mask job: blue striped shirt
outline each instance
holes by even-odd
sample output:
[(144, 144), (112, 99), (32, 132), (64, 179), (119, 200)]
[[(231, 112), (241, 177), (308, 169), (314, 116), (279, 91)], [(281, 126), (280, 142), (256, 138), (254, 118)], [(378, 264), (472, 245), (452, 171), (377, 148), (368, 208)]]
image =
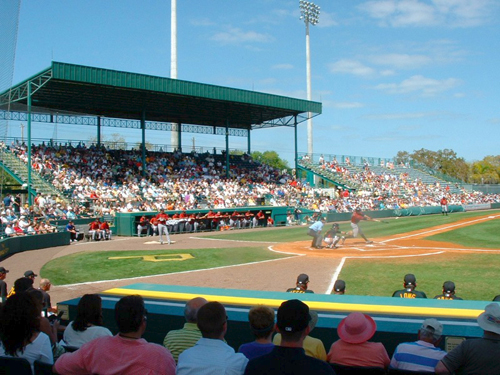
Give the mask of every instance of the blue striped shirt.
[(434, 372), (435, 367), (438, 363), (446, 354), (446, 352), (439, 348), (434, 347), (434, 345), (425, 341), (419, 340), (420, 341), (399, 344), (394, 353), (389, 367), (392, 368), (404, 370), (428, 372)]

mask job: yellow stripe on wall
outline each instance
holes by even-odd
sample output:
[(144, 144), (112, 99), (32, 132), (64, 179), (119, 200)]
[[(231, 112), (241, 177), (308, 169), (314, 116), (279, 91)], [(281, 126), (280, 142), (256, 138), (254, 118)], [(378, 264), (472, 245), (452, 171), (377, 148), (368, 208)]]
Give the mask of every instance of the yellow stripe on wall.
[[(335, 312), (347, 312), (356, 311), (371, 314), (393, 315), (416, 316), (423, 316), (476, 319), (484, 310), (472, 309), (458, 309), (431, 307), (403, 306), (391, 305), (380, 305), (311, 301), (304, 301), (311, 309)], [(166, 292), (131, 289), (113, 288), (103, 292), (103, 294), (116, 295), (126, 295), (139, 294), (144, 297), (169, 300), (182, 301), (184, 302), (196, 297), (202, 297), (210, 301), (217, 301), (223, 304), (250, 306), (261, 304), (276, 308), (280, 306), (284, 299), (274, 299), (260, 298), (240, 297), (220, 295), (215, 294)]]

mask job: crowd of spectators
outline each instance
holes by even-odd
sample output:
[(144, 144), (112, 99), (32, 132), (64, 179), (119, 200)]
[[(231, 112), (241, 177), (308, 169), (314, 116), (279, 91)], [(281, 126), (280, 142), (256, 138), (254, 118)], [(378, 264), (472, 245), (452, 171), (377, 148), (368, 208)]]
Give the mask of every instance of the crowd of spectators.
[[(254, 161), (249, 155), (230, 155), (230, 167), (226, 174), (225, 154), (166, 152), (146, 152), (146, 168), (142, 164), (142, 152), (138, 150), (110, 150), (103, 145), (99, 146), (49, 144), (32, 145), (32, 167), (69, 198), (78, 203), (91, 201), (94, 214), (101, 215), (135, 211), (184, 210), (207, 208), (217, 209), (254, 206), (264, 199), (270, 206), (296, 206), (323, 212), (349, 212), (360, 206), (363, 210), (402, 209), (417, 206), (437, 206), (442, 197), (446, 196), (450, 205), (489, 203), (500, 202), (500, 194), (487, 194), (463, 190), (459, 193), (451, 193), (449, 185), (442, 183), (428, 185), (417, 179), (413, 181), (406, 172), (396, 173), (391, 168), (378, 175), (367, 166), (355, 172), (351, 172), (350, 163), (324, 162), (321, 167), (335, 172), (341, 181), (348, 181), (357, 187), (356, 192), (338, 189), (325, 196), (320, 189), (313, 188), (306, 182), (294, 178), (291, 174)], [(14, 143), (7, 149), (23, 161), (27, 163), (27, 146), (21, 143)], [(52, 204), (41, 210), (47, 215), (60, 214)], [(81, 210), (82, 205), (67, 205), (60, 211)]]
[[(142, 338), (147, 328), (147, 313), (143, 299), (139, 296), (125, 296), (115, 304), (116, 335), (103, 325), (101, 297), (95, 294), (84, 295), (78, 303), (76, 318), (66, 326), (60, 326), (56, 313), (46, 296), (50, 288), (50, 281), (42, 278), (39, 289), (34, 289), (35, 273), (30, 270), (17, 280), (6, 299), (0, 306), (0, 356), (25, 358), (33, 368), (36, 360), (51, 365), (56, 373), (65, 374), (101, 373), (187, 374), (209, 373), (244, 374), (332, 374), (369, 368), (381, 374), (393, 369), (426, 373), (447, 374), (462, 370), (467, 374), (477, 373), (486, 374), (500, 373), (500, 305), (494, 302), (486, 306), (484, 312), (478, 316), (477, 323), (484, 332), (483, 337), (466, 340), (447, 353), (441, 349), (444, 329), (443, 323), (434, 318), (423, 319), (414, 342), (401, 342), (390, 357), (383, 343), (371, 341), (377, 331), (377, 324), (370, 315), (354, 311), (341, 320), (336, 329), (337, 338), (327, 351), (322, 340), (315, 337), (313, 331), (320, 318), (317, 312), (309, 309), (308, 305), (297, 299), (285, 300), (275, 313), (273, 309), (262, 305), (251, 307), (248, 318), (255, 340), (241, 345), (236, 352), (225, 339), (229, 327), (226, 309), (222, 304), (199, 297), (187, 301), (184, 311), (185, 325), (167, 333), (162, 346), (148, 342)], [(302, 273), (297, 279), (297, 287), (305, 291), (310, 278)], [(416, 278), (411, 273), (404, 277), (405, 288), (416, 287)], [(338, 283), (338, 289), (345, 292), (345, 282)], [(448, 293), (449, 282), (444, 282), (443, 292)], [(1, 269), (4, 274), (9, 270)]]

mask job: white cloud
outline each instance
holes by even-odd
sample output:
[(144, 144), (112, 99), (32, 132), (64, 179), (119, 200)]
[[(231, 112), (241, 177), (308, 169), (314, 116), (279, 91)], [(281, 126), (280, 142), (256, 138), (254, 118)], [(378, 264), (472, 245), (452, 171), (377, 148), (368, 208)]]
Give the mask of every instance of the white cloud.
[(395, 69), (413, 69), (421, 67), (429, 64), (433, 61), (429, 56), (423, 55), (417, 55), (394, 53), (389, 53), (391, 54), (373, 55), (367, 58), (373, 63), (379, 65), (389, 66)]
[(356, 60), (343, 59), (333, 63), (329, 64), (330, 71), (334, 73), (346, 73), (355, 75), (360, 76), (367, 76), (375, 74), (375, 70), (367, 66)]
[(194, 26), (211, 26), (215, 25), (215, 22), (214, 22), (208, 18), (200, 18), (196, 19), (192, 19), (190, 20), (190, 24)]
[(284, 63), (282, 64), (277, 64), (272, 66), (272, 69), (285, 70), (293, 69), (293, 65), (292, 64)]
[(440, 92), (449, 90), (460, 84), (460, 80), (453, 78), (451, 78), (440, 80), (429, 78), (419, 75), (415, 75), (399, 83), (380, 84), (374, 87), (375, 89), (387, 92), (391, 94), (406, 94), (415, 92), (419, 92), (425, 96), (432, 96)]
[(335, 108), (340, 109), (349, 109), (360, 108), (364, 107), (364, 104), (359, 102), (330, 102), (326, 104), (323, 100), (323, 105), (326, 106)]
[(470, 27), (487, 23), (492, 15), (492, 9), (499, 6), (495, 0), (433, 0), (429, 1), (419, 0), (385, 0), (383, 1), (368, 1), (357, 7), (362, 11), (366, 12), (372, 18), (379, 20), (380, 25), (397, 27), (422, 26)]
[(271, 35), (259, 33), (254, 31), (244, 31), (238, 28), (229, 27), (227, 31), (219, 32), (215, 33), (210, 39), (224, 44), (256, 43), (267, 43), (273, 41), (274, 39)]
[(391, 120), (396, 120), (398, 121), (403, 120), (418, 119), (430, 117), (434, 117), (439, 114), (435, 112), (411, 112), (409, 113), (397, 113), (375, 114), (362, 116), (363, 119), (374, 120), (382, 120), (386, 121)]
[(319, 18), (319, 22), (316, 26), (323, 28), (335, 26), (339, 25), (338, 24), (338, 23), (334, 18), (333, 14), (322, 11), (321, 12)]

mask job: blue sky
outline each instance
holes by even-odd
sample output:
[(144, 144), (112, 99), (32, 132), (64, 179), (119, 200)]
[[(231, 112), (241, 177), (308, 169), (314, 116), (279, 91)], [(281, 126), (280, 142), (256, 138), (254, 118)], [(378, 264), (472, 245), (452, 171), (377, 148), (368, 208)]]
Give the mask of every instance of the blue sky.
[[(323, 102), (323, 114), (314, 119), (314, 153), (393, 157), (400, 150), (411, 151), (423, 148), (434, 150), (450, 148), (469, 161), (499, 154), (500, 118), (500, 0), (390, 0), (372, 1), (350, 0), (337, 1), (316, 0), (321, 9), (320, 22), (311, 28), (312, 100)], [(178, 0), (178, 79), (187, 80), (302, 98), (306, 99), (305, 25), (300, 19), (298, 0)], [(22, 0), (14, 76), (14, 84), (48, 67), (51, 60), (170, 77), (170, 1), (148, 0)], [(252, 150), (274, 150), (290, 161), (293, 157), (294, 129), (279, 128), (252, 131)], [(194, 135), (197, 146), (225, 147), (224, 137), (183, 134), (183, 146), (190, 146)], [(150, 132), (147, 140), (153, 143), (170, 143), (170, 133)], [(307, 152), (307, 124), (299, 126), (299, 152)], [(140, 132), (106, 128), (105, 133), (119, 132), (130, 141), (140, 137)], [(246, 149), (246, 138), (230, 137), (230, 148)], [(53, 126), (40, 126), (35, 136), (52, 137), (55, 131)], [(67, 134), (60, 125), (57, 130), (58, 138), (75, 138), (75, 130)], [(85, 128), (77, 132), (79, 139), (88, 139), (94, 129)], [(19, 125), (10, 125), (9, 136), (20, 135)]]

